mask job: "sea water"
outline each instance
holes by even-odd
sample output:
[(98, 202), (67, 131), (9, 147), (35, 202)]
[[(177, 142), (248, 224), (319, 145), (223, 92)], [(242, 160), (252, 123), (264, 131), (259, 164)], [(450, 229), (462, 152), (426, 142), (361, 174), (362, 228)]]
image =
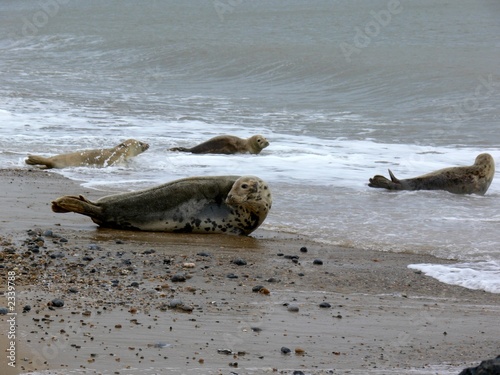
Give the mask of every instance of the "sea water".
[[(442, 191), (390, 192), (368, 187), (368, 178), (391, 169), (398, 178), (408, 178), (450, 166), (471, 165), (479, 153), (487, 152), (500, 162), (500, 116), (500, 4), (496, 1), (379, 0), (333, 1), (256, 0), (248, 1), (133, 1), (21, 0), (2, 2), (0, 16), (0, 162), (3, 168), (30, 168), (23, 163), (29, 153), (49, 156), (83, 149), (111, 147), (130, 137), (149, 143), (151, 148), (125, 165), (101, 169), (81, 167), (54, 171), (92, 188), (110, 191), (129, 191), (195, 175), (258, 175), (270, 184), (274, 198), (273, 209), (260, 229), (293, 233), (327, 244), (395, 252), (413, 252), (456, 260), (450, 265), (418, 264), (410, 266), (447, 283), (500, 294), (500, 185), (498, 173), (485, 196), (452, 194)], [(167, 151), (174, 146), (190, 147), (222, 133), (244, 137), (262, 133), (271, 143), (260, 155), (195, 155)]]

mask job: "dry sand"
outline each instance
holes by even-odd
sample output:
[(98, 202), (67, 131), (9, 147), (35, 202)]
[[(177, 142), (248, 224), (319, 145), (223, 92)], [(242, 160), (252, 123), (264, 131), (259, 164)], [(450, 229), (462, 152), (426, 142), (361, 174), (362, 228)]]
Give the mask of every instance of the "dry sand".
[[(8, 274), (14, 272), (16, 315), (1, 315), (0, 320), (1, 373), (6, 375), (46, 370), (60, 374), (258, 374), (266, 373), (307, 374), (458, 374), (461, 369), (500, 354), (499, 337), (500, 295), (446, 285), (407, 268), (412, 263), (445, 263), (449, 261), (416, 254), (379, 252), (325, 245), (295, 236), (258, 230), (250, 237), (215, 235), (181, 235), (98, 229), (89, 218), (74, 214), (55, 214), (50, 209), (50, 200), (65, 194), (82, 194), (93, 200), (108, 193), (89, 190), (52, 172), (24, 170), (0, 170), (1, 205), (0, 226), (0, 307), (8, 307)], [(15, 316), (15, 369), (8, 365), (9, 321)], [(50, 306), (54, 299), (64, 300), (64, 307)], [(173, 275), (184, 275), (185, 281), (174, 281)], [(319, 258), (324, 264), (313, 264)], [(286, 355), (281, 348), (290, 348)]]

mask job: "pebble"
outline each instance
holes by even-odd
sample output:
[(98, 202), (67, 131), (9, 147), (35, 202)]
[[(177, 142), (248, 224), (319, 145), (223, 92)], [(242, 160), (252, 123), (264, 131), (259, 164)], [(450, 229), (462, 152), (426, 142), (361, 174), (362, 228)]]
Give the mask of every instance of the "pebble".
[(186, 281), (186, 277), (185, 273), (181, 272), (175, 274), (171, 277), (171, 281), (174, 282), (182, 282)]
[(240, 258), (236, 259), (231, 262), (236, 265), (241, 266), (247, 265), (247, 262), (244, 260)]
[(306, 253), (308, 251), (307, 247), (301, 247), (300, 250), (300, 252)]
[(181, 299), (172, 299), (171, 301), (170, 299), (169, 306), (171, 308), (177, 308), (183, 305), (183, 303)]
[(319, 259), (314, 259), (313, 264), (318, 265), (323, 265), (323, 261)]
[(299, 370), (295, 370), (293, 373), (293, 375), (305, 375), (304, 372), (303, 372)]
[(233, 273), (228, 274), (226, 277), (232, 279), (236, 279), (239, 277)]
[(101, 250), (101, 247), (99, 245), (95, 244), (89, 244), (88, 247), (89, 250)]
[(206, 257), (210, 257), (211, 255), (210, 253), (206, 252), (200, 252), (196, 254), (199, 256)]
[(1, 307), (0, 310), (0, 315), (4, 315), (8, 314), (9, 310), (7, 308)]
[(262, 285), (256, 285), (258, 286), (254, 286), (252, 289), (252, 292), (259, 292), (265, 287)]
[(47, 230), (43, 232), (43, 236), (48, 237), (54, 237), (53, 231), (51, 230)]
[(322, 308), (329, 308), (332, 306), (327, 302), (323, 302), (319, 304), (319, 307)]
[(31, 310), (31, 306), (29, 305), (25, 305), (23, 308), (23, 313), (29, 312)]
[(282, 348), (281, 346), (281, 353), (283, 354), (287, 354), (291, 353), (291, 350), (288, 348), (283, 346)]
[(64, 305), (64, 301), (61, 299), (55, 298), (57, 299), (53, 299), (50, 303), (51, 306), (56, 307), (63, 307)]
[(287, 310), (290, 312), (298, 312), (299, 310), (299, 306), (295, 304), (289, 304)]

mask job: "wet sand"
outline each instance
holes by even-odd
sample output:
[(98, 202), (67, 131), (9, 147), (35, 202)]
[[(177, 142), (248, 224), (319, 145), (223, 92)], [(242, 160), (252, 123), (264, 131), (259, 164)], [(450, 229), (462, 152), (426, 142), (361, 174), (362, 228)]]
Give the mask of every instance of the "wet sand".
[[(52, 172), (24, 169), (20, 170), (0, 170), (1, 205), (0, 224), (0, 307), (7, 307), (8, 272), (15, 272), (16, 368), (8, 366), (9, 322), (13, 315), (0, 315), (0, 338), (2, 375), (35, 372), (64, 374), (230, 374), (293, 373), (297, 370), (307, 374), (456, 374), (462, 369), (498, 355), (500, 295), (446, 285), (408, 268), (407, 264), (452, 262), (424, 255), (343, 248), (316, 243), (310, 239), (258, 229), (251, 237), (215, 235), (181, 235), (100, 229), (86, 217), (74, 214), (56, 214), (50, 210), (50, 201), (59, 196), (81, 194), (92, 200), (109, 193), (87, 189)], [(65, 303), (57, 308), (57, 298)]]

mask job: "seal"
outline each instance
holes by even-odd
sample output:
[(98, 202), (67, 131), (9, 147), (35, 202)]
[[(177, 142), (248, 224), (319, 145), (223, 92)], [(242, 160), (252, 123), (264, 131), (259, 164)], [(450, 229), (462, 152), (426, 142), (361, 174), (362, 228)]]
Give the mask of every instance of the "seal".
[(212, 138), (198, 145), (191, 148), (179, 147), (169, 149), (169, 151), (173, 151), (190, 152), (196, 154), (230, 154), (243, 153), (258, 154), (270, 144), (267, 139), (261, 135), (254, 135), (247, 139), (243, 139), (232, 135), (220, 135)]
[(444, 190), (456, 194), (473, 194), (484, 195), (488, 189), (493, 179), (495, 171), (495, 165), (493, 157), (487, 153), (482, 153), (476, 157), (474, 164), (470, 166), (453, 167), (441, 169), (418, 177), (406, 179), (397, 179), (389, 168), (390, 180), (383, 176), (377, 175), (369, 179), (369, 186), (376, 188), (384, 188), (390, 190)]
[(115, 147), (107, 149), (100, 149), (84, 150), (71, 153), (57, 155), (50, 157), (44, 157), (30, 154), (24, 162), (29, 165), (41, 165), (40, 169), (63, 168), (70, 167), (87, 166), (104, 167), (123, 163), (129, 159), (140, 154), (149, 148), (149, 144), (133, 139), (128, 139)]
[(240, 235), (248, 235), (260, 226), (267, 216), (272, 204), (271, 192), (266, 182), (255, 176), (209, 176), (205, 177), (192, 177), (174, 181), (147, 189), (105, 196), (93, 202), (82, 196), (64, 196), (52, 201), (52, 211), (60, 213), (73, 212), (88, 216), (97, 224), (102, 227), (130, 230), (155, 231), (182, 233), (224, 233)]

